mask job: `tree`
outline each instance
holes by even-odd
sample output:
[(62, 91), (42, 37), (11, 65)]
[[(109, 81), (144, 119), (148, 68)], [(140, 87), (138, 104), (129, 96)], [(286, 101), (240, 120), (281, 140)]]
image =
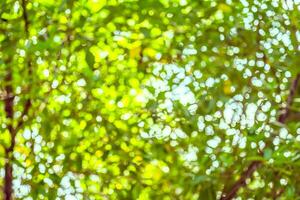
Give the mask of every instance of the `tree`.
[(145, 1), (117, 0), (82, 0), (46, 1), (6, 0), (1, 2), (0, 47), (1, 106), (0, 163), (4, 199), (221, 199), (297, 199), (300, 195), (299, 159), (300, 123), (299, 96), (300, 92), (299, 19), (300, 2), (296, 1), (239, 1), (149, 0)]

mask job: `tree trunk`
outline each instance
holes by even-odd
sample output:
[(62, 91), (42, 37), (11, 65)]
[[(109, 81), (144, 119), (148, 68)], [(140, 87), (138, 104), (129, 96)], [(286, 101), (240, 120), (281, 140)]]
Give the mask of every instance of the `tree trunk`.
[(14, 106), (13, 108), (14, 100), (14, 96), (12, 82), (12, 70), (13, 69), (9, 68), (7, 70), (7, 74), (5, 78), (6, 86), (5, 85), (6, 96), (5, 101), (4, 99), (6, 118), (8, 119), (7, 128), (10, 134), (11, 139), (10, 144), (10, 146), (5, 149), (5, 170), (4, 185), (3, 189), (4, 195), (4, 199), (7, 200), (12, 200), (13, 194), (13, 189), (12, 185), (13, 177), (13, 170), (12, 166), (13, 160), (13, 156), (12, 154), (14, 149), (15, 143), (15, 139), (16, 133), (14, 128), (13, 126)]
[(7, 152), (6, 155), (5, 166), (4, 189), (4, 199), (6, 200), (10, 200), (14, 199), (12, 197), (13, 192), (12, 188), (13, 176), (12, 162), (11, 155), (10, 157), (11, 152)]

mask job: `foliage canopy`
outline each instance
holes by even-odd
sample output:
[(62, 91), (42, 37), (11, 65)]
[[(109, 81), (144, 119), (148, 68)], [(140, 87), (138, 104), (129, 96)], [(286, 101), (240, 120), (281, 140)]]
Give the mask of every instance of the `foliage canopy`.
[(15, 199), (143, 199), (229, 199), (236, 197), (243, 199), (299, 199), (300, 195), (300, 89), (299, 20), (300, 0), (271, 1), (245, 0), (238, 1), (160, 0), (33, 0), (2, 0), (0, 4), (0, 94), (1, 98), (0, 127), (0, 158), (2, 198), (10, 200), (12, 193)]

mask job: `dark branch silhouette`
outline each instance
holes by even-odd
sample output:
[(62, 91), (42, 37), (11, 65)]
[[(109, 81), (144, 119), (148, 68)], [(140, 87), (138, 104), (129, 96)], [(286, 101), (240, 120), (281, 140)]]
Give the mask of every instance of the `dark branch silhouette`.
[(5, 80), (6, 85), (5, 88), (5, 92), (7, 96), (4, 101), (5, 110), (7, 121), (8, 119), (7, 126), (8, 130), (10, 134), (11, 139), (11, 143), (10, 144), (5, 150), (5, 170), (4, 185), (3, 189), (5, 197), (5, 200), (11, 200), (12, 198), (12, 183), (13, 179), (12, 166), (13, 157), (12, 152), (14, 148), (15, 144), (15, 137), (16, 133), (13, 125), (14, 107), (13, 109), (14, 98), (12, 82), (12, 70), (9, 66), (7, 69)]
[[(7, 66), (5, 81), (6, 86), (5, 87), (5, 91), (6, 95), (4, 99), (4, 102), (6, 117), (8, 121), (7, 126), (9, 133), (10, 133), (11, 141), (9, 146), (5, 148), (5, 173), (3, 190), (4, 194), (4, 200), (13, 200), (13, 189), (12, 185), (13, 179), (13, 166), (14, 158), (13, 153), (15, 146), (15, 142), (17, 133), (19, 129), (24, 123), (24, 117), (28, 112), (31, 106), (31, 101), (29, 97), (25, 102), (24, 108), (20, 118), (17, 123), (15, 128), (13, 124), (14, 118), (14, 96), (15, 98), (14, 91), (12, 82), (13, 80), (13, 72), (9, 62), (7, 62), (8, 68)], [(27, 39), (29, 36), (29, 23), (28, 16), (26, 8), (26, 4), (27, 4), (26, 0), (22, 0), (23, 17), (24, 23), (24, 28)], [(32, 73), (31, 61), (28, 57), (27, 63), (28, 73), (29, 77), (31, 77)]]
[[(228, 191), (224, 191), (222, 195), (221, 196), (220, 200), (230, 200), (234, 198), (240, 188), (245, 186), (246, 184), (246, 180), (251, 177), (254, 172), (262, 165), (262, 161), (252, 161), (248, 167), (243, 173), (241, 176), (233, 185)], [(282, 124), (286, 123), (287, 120), (291, 120), (288, 118), (291, 116), (288, 116), (292, 114), (294, 115), (296, 113), (291, 112), (290, 108), (293, 103), (296, 92), (300, 79), (300, 73), (298, 73), (294, 79), (290, 87), (289, 92), (286, 103), (286, 106), (282, 109), (278, 118), (278, 122), (282, 123)], [(298, 117), (298, 112), (297, 115)]]

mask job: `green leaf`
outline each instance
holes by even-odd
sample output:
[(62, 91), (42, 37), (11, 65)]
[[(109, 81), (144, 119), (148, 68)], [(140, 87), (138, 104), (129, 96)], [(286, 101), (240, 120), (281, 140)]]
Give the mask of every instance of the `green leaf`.
[(85, 58), (87, 63), (90, 68), (93, 68), (94, 67), (95, 59), (94, 55), (88, 50), (86, 50), (85, 53)]
[(272, 158), (273, 151), (271, 150), (273, 149), (267, 148), (264, 150), (264, 157), (267, 161), (268, 160), (271, 158)]

